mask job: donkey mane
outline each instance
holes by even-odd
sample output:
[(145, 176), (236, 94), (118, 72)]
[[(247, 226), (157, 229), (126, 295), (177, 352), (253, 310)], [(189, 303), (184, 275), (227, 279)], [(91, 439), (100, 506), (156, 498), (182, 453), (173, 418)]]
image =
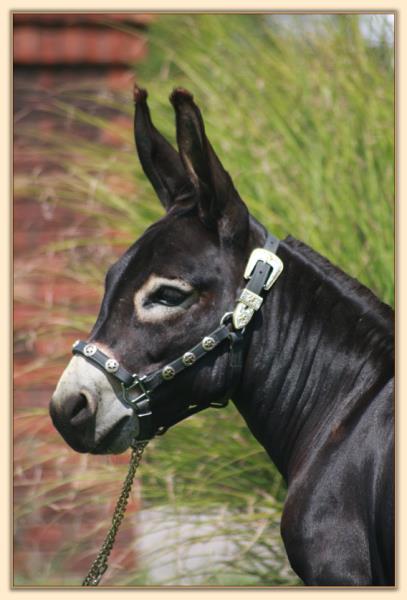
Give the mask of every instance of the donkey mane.
[(297, 260), (301, 262), (306, 269), (313, 271), (320, 281), (321, 277), (325, 284), (329, 285), (335, 293), (337, 297), (351, 304), (356, 314), (360, 317), (369, 318), (370, 323), (376, 328), (382, 331), (386, 336), (393, 337), (392, 330), (394, 315), (392, 308), (378, 299), (372, 291), (362, 284), (356, 279), (348, 275), (338, 267), (334, 265), (326, 258), (302, 242), (291, 236), (288, 236), (285, 241), (288, 243), (290, 250), (294, 255)]

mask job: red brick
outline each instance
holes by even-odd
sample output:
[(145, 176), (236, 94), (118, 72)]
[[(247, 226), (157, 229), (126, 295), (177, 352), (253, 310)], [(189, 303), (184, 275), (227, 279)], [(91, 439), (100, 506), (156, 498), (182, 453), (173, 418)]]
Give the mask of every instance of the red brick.
[(27, 305), (29, 304), (14, 303), (13, 311), (15, 320), (16, 318), (22, 321), (27, 320), (33, 319), (38, 313), (38, 307)]
[(53, 73), (49, 71), (43, 71), (39, 73), (38, 78), (38, 83), (40, 87), (47, 90), (52, 89), (55, 87), (54, 80), (55, 82), (55, 78)]
[(40, 50), (40, 37), (38, 32), (35, 28), (28, 26), (20, 28), (14, 32), (13, 43), (14, 62), (29, 63), (34, 62)]
[(146, 25), (155, 20), (157, 16), (153, 14), (141, 13), (127, 13), (123, 12), (119, 13), (60, 13), (21, 13), (15, 12), (13, 15), (14, 26), (21, 24), (49, 25), (51, 23), (60, 25), (84, 23), (94, 23), (99, 24), (108, 21), (130, 22), (136, 25)]
[(122, 91), (131, 89), (134, 81), (134, 73), (127, 68), (119, 67), (112, 67), (108, 72), (106, 76), (106, 82), (108, 87), (112, 90)]
[(27, 540), (31, 540), (37, 545), (42, 547), (42, 549), (50, 551), (55, 549), (56, 545), (61, 543), (64, 539), (66, 534), (63, 527), (54, 524), (47, 524), (45, 527), (42, 523), (41, 525), (35, 525), (25, 528), (25, 537)]
[[(14, 405), (18, 415), (14, 427), (16, 471), (15, 506), (28, 503), (31, 495), (44, 491), (44, 506), (18, 520), (15, 550), (15, 564), (19, 575), (26, 575), (28, 582), (45, 561), (53, 560), (68, 540), (77, 543), (78, 551), (73, 559), (63, 559), (63, 570), (73, 572), (75, 566), (80, 578), (87, 564), (93, 560), (99, 542), (92, 543), (92, 529), (102, 522), (108, 523), (121, 482), (97, 483), (97, 462), (86, 462), (67, 447), (55, 430), (46, 410), (56, 383), (71, 356), (70, 349), (72, 341), (85, 335), (67, 326), (66, 331), (55, 324), (66, 322), (68, 312), (65, 307), (79, 315), (83, 312), (96, 315), (102, 288), (87, 290), (82, 284), (64, 278), (65, 265), (74, 260), (89, 260), (89, 250), (80, 248), (66, 253), (39, 252), (41, 245), (50, 241), (95, 235), (91, 218), (50, 202), (41, 204), (36, 197), (14, 199), (14, 268), (16, 275), (16, 299), (14, 303), (14, 324), (17, 333), (14, 361)], [(37, 88), (53, 89), (71, 82), (77, 64), (91, 64), (92, 50), (96, 64), (112, 61), (101, 69), (81, 69), (82, 81), (91, 82), (93, 88), (129, 89), (133, 75), (126, 62), (139, 60), (146, 52), (143, 35), (132, 36), (109, 29), (101, 22), (112, 15), (58, 15), (15, 15), (15, 32), (17, 63), (23, 66), (16, 70), (16, 79), (30, 71), (24, 65), (43, 62), (44, 66), (24, 84), (30, 85), (29, 103), (37, 101)], [(41, 180), (36, 179), (42, 191), (61, 171), (57, 156), (44, 158), (44, 153), (37, 153), (36, 143), (28, 144), (23, 135), (25, 118), (16, 125), (14, 158), (15, 170), (29, 177), (33, 169), (39, 169)], [(131, 566), (134, 553), (127, 554), (132, 536), (130, 527), (122, 530), (113, 556), (122, 568)], [(27, 123), (41, 131), (67, 126), (62, 120), (50, 120), (35, 108), (27, 117)], [(53, 489), (76, 473), (84, 473), (89, 468), (89, 481), (81, 478), (65, 487), (65, 499), (55, 500)], [(114, 190), (132, 195), (134, 185), (107, 174), (105, 182)], [(125, 473), (129, 457), (127, 453), (107, 459)], [(59, 454), (57, 459), (51, 458), (31, 468), (31, 449), (41, 457)], [(106, 230), (102, 235), (107, 239), (123, 241), (120, 232)], [(132, 129), (132, 123), (127, 118), (118, 118), (114, 126)], [(22, 409), (28, 411), (43, 408), (43, 414), (26, 418), (22, 416)], [(20, 95), (16, 110), (23, 111), (26, 105), (25, 95)], [(130, 514), (139, 508), (134, 494), (129, 504)], [(95, 494), (107, 499), (103, 506), (93, 503)], [(99, 253), (91, 259), (102, 263), (107, 254)], [(61, 62), (71, 68), (59, 69), (53, 66)], [(125, 16), (126, 21), (139, 19), (139, 15)], [(123, 143), (117, 136), (108, 143)], [(113, 15), (114, 19), (122, 19), (124, 15)], [(105, 531), (99, 531), (98, 536), (102, 539)], [(119, 251), (115, 246), (112, 256)], [(28, 475), (34, 481), (30, 486)], [(47, 501), (55, 503), (47, 507)]]
[(125, 64), (140, 61), (146, 54), (146, 44), (144, 38), (137, 34), (129, 34), (107, 29), (94, 29), (73, 26), (61, 29), (51, 28), (35, 28), (23, 25), (14, 30), (14, 63), (19, 64), (42, 64), (46, 65), (59, 64), (82, 64), (86, 63), (99, 64)]
[[(133, 124), (132, 119), (124, 115), (120, 115), (110, 120), (111, 127), (108, 129), (103, 129), (101, 137), (101, 143), (108, 145), (119, 147), (128, 144), (127, 134), (128, 131), (132, 131)], [(128, 182), (126, 184), (128, 187)]]
[(77, 63), (83, 61), (84, 51), (84, 39), (83, 35), (78, 35), (78, 31), (76, 29), (67, 27), (65, 31), (61, 41), (63, 45), (64, 61), (71, 63)]

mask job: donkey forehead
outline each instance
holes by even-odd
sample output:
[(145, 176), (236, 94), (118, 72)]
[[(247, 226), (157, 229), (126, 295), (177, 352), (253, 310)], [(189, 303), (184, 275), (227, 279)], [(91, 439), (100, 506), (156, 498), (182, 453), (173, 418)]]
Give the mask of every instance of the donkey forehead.
[(216, 237), (198, 222), (192, 219), (185, 219), (171, 220), (166, 217), (149, 228), (124, 254), (113, 266), (108, 273), (106, 285), (114, 285), (131, 279), (132, 283), (140, 283), (152, 273), (168, 277), (178, 277), (194, 279), (201, 273), (205, 272), (210, 273), (218, 270), (219, 256), (219, 248)]

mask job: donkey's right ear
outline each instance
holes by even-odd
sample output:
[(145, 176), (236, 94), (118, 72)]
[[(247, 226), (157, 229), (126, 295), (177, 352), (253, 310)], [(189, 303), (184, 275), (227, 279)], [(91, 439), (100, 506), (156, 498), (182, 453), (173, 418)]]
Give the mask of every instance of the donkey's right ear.
[(135, 84), (134, 91), (135, 110), (134, 125), (134, 133), (136, 146), (140, 162), (145, 173), (149, 179), (165, 209), (168, 211), (176, 200), (191, 191), (191, 184), (178, 153), (153, 125), (147, 103), (147, 91), (139, 88)]

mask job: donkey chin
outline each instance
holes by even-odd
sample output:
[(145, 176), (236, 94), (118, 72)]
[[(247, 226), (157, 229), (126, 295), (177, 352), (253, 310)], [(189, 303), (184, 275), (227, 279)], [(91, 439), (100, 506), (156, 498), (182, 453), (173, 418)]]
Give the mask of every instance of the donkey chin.
[(61, 377), (52, 398), (50, 405), (50, 415), (55, 427), (67, 443), (77, 452), (97, 454), (116, 454), (124, 452), (130, 445), (137, 433), (137, 422), (132, 409), (121, 402), (118, 394), (119, 390), (115, 390), (104, 374), (96, 368), (91, 366), (82, 357), (73, 357)]

